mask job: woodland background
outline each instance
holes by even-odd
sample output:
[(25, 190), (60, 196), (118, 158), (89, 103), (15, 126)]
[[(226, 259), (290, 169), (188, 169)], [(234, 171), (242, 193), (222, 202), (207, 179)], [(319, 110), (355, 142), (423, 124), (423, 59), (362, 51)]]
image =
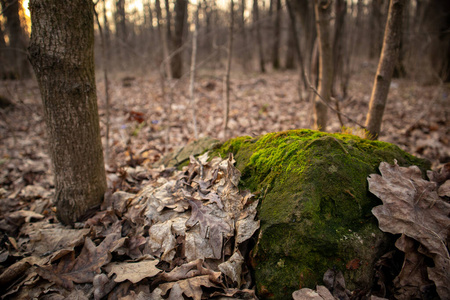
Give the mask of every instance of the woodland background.
[[(312, 89), (303, 88), (292, 23), (287, 10), (292, 10), (305, 69), (311, 83), (317, 84), (318, 53), (312, 1), (293, 1), (289, 7), (285, 1), (235, 1), (232, 15), (229, 1), (207, 1), (189, 2), (184, 0), (146, 1), (95, 1), (96, 79), (103, 144), (112, 174), (127, 165), (144, 165), (148, 167), (165, 153), (199, 137), (209, 136), (221, 139), (241, 135), (259, 135), (268, 132), (312, 127)], [(448, 1), (418, 1), (408, 0), (405, 7), (401, 48), (389, 94), (380, 139), (394, 143), (414, 154), (431, 160), (434, 168), (449, 161), (449, 104), (450, 5)], [(43, 180), (44, 189), (52, 188), (51, 170), (45, 146), (45, 134), (39, 90), (26, 56), (30, 26), (26, 2), (11, 0), (2, 0), (0, 43), (1, 144), (0, 151), (2, 167), (2, 193), (9, 196), (18, 194), (25, 186)], [(330, 24), (335, 71), (331, 106), (344, 115), (329, 110), (328, 131), (365, 134), (359, 125), (364, 123), (381, 47), (389, 2), (381, 0), (338, 1), (333, 2)], [(227, 74), (230, 74), (230, 108), (227, 134), (223, 129)], [(40, 175), (24, 176), (35, 167)], [(196, 63), (192, 65), (194, 43), (196, 50)], [(227, 68), (227, 56), (231, 49), (231, 64)], [(234, 40), (230, 49), (230, 36)]]

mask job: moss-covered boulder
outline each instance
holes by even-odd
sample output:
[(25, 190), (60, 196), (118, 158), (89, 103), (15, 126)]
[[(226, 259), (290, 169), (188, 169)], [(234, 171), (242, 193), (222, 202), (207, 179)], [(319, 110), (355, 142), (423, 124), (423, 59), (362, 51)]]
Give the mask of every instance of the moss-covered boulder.
[(237, 168), (242, 172), (240, 185), (256, 194), (260, 198), (259, 217), (261, 224), (260, 234), (253, 255), (254, 270), (258, 293), (262, 298), (283, 299), (291, 299), (292, 292), (301, 287), (313, 288), (318, 284), (322, 284), (323, 273), (329, 268), (335, 268), (342, 271), (349, 289), (368, 287), (372, 280), (374, 262), (392, 243), (387, 235), (380, 231), (370, 209), (382, 202), (368, 192), (367, 176), (378, 171), (379, 162), (386, 161), (392, 164), (395, 158), (401, 166), (416, 164), (423, 169), (429, 168), (428, 163), (403, 151), (398, 147), (388, 143), (363, 139), (355, 136), (340, 134), (330, 134), (309, 130), (296, 130), (269, 134), (255, 138), (249, 137), (239, 137), (217, 146), (211, 155), (227, 155), (230, 151), (234, 154)]

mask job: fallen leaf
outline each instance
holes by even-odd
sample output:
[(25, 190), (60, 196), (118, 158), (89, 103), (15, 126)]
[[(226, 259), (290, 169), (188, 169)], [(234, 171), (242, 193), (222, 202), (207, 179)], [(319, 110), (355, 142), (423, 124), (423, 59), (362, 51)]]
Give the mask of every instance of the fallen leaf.
[(230, 278), (233, 282), (237, 283), (237, 287), (241, 287), (241, 282), (242, 264), (244, 263), (244, 259), (241, 254), (237, 251), (226, 261), (220, 264), (219, 265), (218, 267), (221, 272)]
[(85, 241), (84, 246), (79, 256), (75, 259), (74, 251), (69, 255), (64, 256), (57, 265), (43, 266), (37, 266), (37, 272), (40, 276), (65, 288), (71, 290), (73, 287), (73, 282), (80, 283), (91, 283), (97, 273), (100, 273), (100, 268), (110, 262), (111, 258), (111, 252), (122, 243), (123, 245), (124, 239), (120, 239), (120, 234), (118, 235), (110, 234), (112, 235), (107, 236), (99, 246), (95, 246), (95, 245), (90, 238), (86, 238)]
[(192, 209), (192, 215), (186, 223), (186, 227), (190, 228), (194, 226), (198, 223), (200, 227), (201, 237), (207, 239), (213, 251), (213, 258), (221, 259), (222, 253), (223, 238), (228, 237), (232, 235), (232, 227), (226, 222), (227, 220), (222, 216), (217, 216), (219, 210), (212, 205), (203, 205), (202, 201), (194, 200), (189, 200), (189, 203)]
[(421, 243), (434, 261), (434, 267), (429, 267), (427, 271), (430, 279), (434, 281), (438, 293), (442, 299), (450, 298), (450, 255), (446, 246), (448, 238), (448, 229), (450, 210), (450, 204), (442, 200), (438, 195), (436, 189), (438, 184), (424, 180), (418, 167), (412, 166), (407, 168), (398, 166), (397, 162), (393, 165), (383, 162), (378, 166), (382, 175), (371, 174), (368, 179), (370, 191), (383, 201), (383, 205), (372, 208), (372, 213), (376, 216), (379, 222), (379, 226), (382, 231), (394, 234), (404, 234)]
[(201, 286), (208, 287), (213, 287), (216, 285), (210, 281), (209, 276), (205, 275), (204, 276), (200, 276), (183, 280), (180, 280), (176, 282), (171, 282), (158, 285), (162, 292), (161, 295), (165, 295), (176, 283), (182, 291), (185, 296), (193, 298), (195, 300), (201, 300), (203, 292)]
[(145, 260), (138, 262), (131, 262), (115, 263), (111, 264), (111, 270), (108, 275), (110, 278), (114, 273), (118, 276), (113, 280), (116, 282), (122, 282), (128, 280), (133, 283), (137, 283), (145, 278), (155, 277), (161, 270), (155, 267), (159, 262), (159, 260)]

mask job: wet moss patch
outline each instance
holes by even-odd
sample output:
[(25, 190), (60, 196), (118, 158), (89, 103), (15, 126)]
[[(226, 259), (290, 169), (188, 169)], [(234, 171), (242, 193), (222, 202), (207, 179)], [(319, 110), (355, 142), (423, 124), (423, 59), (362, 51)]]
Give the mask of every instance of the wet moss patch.
[[(386, 161), (392, 164), (396, 159), (401, 166), (417, 165), (424, 170), (429, 168), (429, 163), (405, 152), (395, 145), (383, 142), (367, 140), (351, 135), (341, 134), (331, 134), (309, 130), (293, 130), (264, 135), (256, 138), (246, 137), (235, 138), (215, 147), (211, 154), (225, 156), (232, 152), (236, 160), (236, 166), (242, 173), (240, 184), (242, 188), (249, 189), (260, 198), (259, 217), (261, 221), (261, 230), (257, 244), (253, 252), (255, 267), (255, 275), (258, 291), (263, 298), (284, 299), (291, 299), (292, 292), (300, 287), (314, 288), (316, 284), (322, 284), (322, 277), (326, 269), (336, 267), (344, 273), (348, 288), (365, 287), (371, 284), (373, 264), (389, 243), (389, 237), (379, 230), (375, 219), (371, 213), (371, 209), (382, 202), (368, 192), (367, 176), (378, 171), (379, 162)], [(349, 269), (345, 266), (351, 261), (358, 261), (357, 266)]]

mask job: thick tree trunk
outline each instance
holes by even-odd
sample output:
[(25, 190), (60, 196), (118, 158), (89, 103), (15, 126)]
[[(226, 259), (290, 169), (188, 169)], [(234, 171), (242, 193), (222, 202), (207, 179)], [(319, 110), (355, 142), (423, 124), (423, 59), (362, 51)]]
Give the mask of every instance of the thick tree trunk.
[(389, 8), (388, 19), (386, 25), (382, 50), (377, 71), (375, 78), (365, 126), (369, 133), (371, 138), (377, 139), (380, 133), (382, 120), (390, 85), (393, 72), (398, 57), (402, 26), (402, 14), (405, 0), (391, 0)]
[(51, 0), (30, 0), (32, 31), (30, 49), (30, 60), (37, 76), (43, 103), (52, 164), (55, 174), (56, 193), (55, 200), (59, 220), (65, 224), (72, 224), (90, 213), (100, 205), (106, 189), (106, 181), (99, 125), (94, 68), (94, 54), (93, 4), (91, 0), (73, 0), (69, 1)]
[(256, 37), (258, 50), (259, 58), (259, 62), (260, 72), (264, 73), (265, 72), (264, 51), (262, 38), (261, 31), (261, 26), (259, 20), (259, 7), (258, 0), (254, 0), (253, 3), (253, 12), (254, 24), (256, 31)]
[(314, 99), (314, 128), (319, 130), (326, 131), (327, 123), (327, 103), (330, 103), (333, 80), (333, 65), (332, 50), (330, 34), (330, 27), (329, 23), (331, 18), (332, 2), (331, 0), (315, 0), (315, 6), (316, 26), (318, 35), (319, 47), (319, 66), (318, 89), (319, 96), (317, 95)]
[(27, 36), (22, 26), (19, 13), (22, 8), (21, 5), (21, 1), (15, 0), (1, 0), (3, 14), (6, 18), (5, 30), (9, 39), (9, 48), (5, 55), (12, 68), (13, 77), (17, 78), (30, 78), (32, 75), (26, 52), (28, 41)]
[(187, 8), (188, 0), (177, 0), (175, 3), (175, 19), (173, 40), (173, 44), (175, 53), (172, 58), (171, 63), (172, 74), (173, 78), (181, 78), (183, 69), (183, 51), (180, 49), (183, 45), (183, 35), (186, 22), (187, 12)]
[(280, 43), (280, 39), (281, 11), (282, 13), (281, 6), (281, 0), (273, 0), (276, 1), (276, 12), (274, 20), (274, 41), (272, 51), (272, 65), (274, 69), (279, 69), (280, 67), (279, 53)]

